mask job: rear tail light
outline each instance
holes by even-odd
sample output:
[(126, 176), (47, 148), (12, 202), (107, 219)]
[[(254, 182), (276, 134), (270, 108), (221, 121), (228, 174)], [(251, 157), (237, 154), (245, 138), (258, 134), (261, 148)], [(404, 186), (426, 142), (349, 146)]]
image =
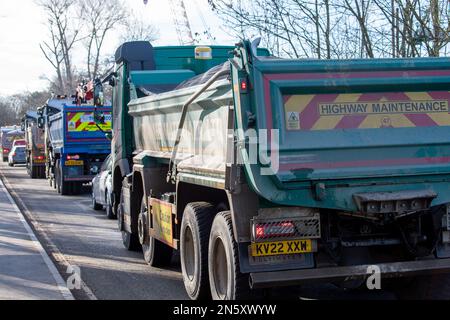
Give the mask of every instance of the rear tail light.
[(5, 153), (9, 153), (10, 151), (10, 149), (4, 148), (3, 151)]
[(80, 156), (78, 155), (67, 155), (67, 160), (79, 160), (80, 158)]
[(35, 156), (34, 159), (37, 160), (44, 160), (44, 156)]
[(16, 156), (16, 153), (13, 153), (12, 155), (13, 157)]
[(296, 232), (295, 225), (292, 221), (285, 221), (281, 222), (265, 223), (260, 223), (255, 225), (255, 239), (265, 239), (270, 238), (285, 237), (294, 236)]

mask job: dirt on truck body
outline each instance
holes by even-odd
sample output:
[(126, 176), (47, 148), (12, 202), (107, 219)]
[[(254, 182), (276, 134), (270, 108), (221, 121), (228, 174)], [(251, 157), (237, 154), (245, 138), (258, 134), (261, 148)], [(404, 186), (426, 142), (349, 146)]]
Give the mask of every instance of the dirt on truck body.
[(114, 203), (124, 244), (129, 249), (142, 249), (146, 261), (153, 266), (169, 265), (173, 250), (180, 250), (182, 272), (186, 290), (191, 298), (238, 299), (256, 295), (260, 289), (298, 285), (311, 282), (362, 283), (375, 265), (383, 279), (448, 272), (450, 268), (450, 142), (448, 138), (450, 131), (450, 58), (408, 59), (381, 59), (329, 61), (282, 59), (269, 56), (267, 50), (256, 49), (256, 43), (245, 41), (234, 47), (155, 47), (143, 42), (126, 43), (117, 50), (115, 72), (109, 77), (113, 88), (113, 138), (112, 143)]

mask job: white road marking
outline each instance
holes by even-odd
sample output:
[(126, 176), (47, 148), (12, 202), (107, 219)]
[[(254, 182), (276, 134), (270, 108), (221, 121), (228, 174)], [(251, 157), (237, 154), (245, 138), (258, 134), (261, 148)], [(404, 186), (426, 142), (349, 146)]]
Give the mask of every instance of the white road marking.
[[(23, 201), (17, 194), (12, 187), (5, 175), (0, 171), (1, 180), (4, 182), (5, 190), (8, 188), (18, 201), (23, 209), (24, 209), (24, 213), (28, 218), (35, 229), (39, 234), (43, 236), (50, 249), (51, 254), (55, 261), (64, 266), (67, 271), (68, 266), (72, 266), (47, 234), (45, 231), (35, 219)], [(95, 295), (81, 278), (81, 288), (90, 300), (98, 300)], [(64, 281), (49, 257), (45, 251), (40, 243), (38, 242), (42, 249), (45, 254), (55, 269), (56, 273), (61, 279), (65, 287), (69, 292), (73, 299), (74, 299), (73, 295), (67, 287)], [(7, 190), (6, 192), (8, 196), (13, 202), (20, 215), (27, 225), (31, 232), (33, 232), (16, 204), (14, 200)], [(37, 240), (36, 236), (33, 234), (34, 238)]]
[(39, 252), (47, 266), (58, 286), (58, 288), (65, 300), (74, 300), (73, 295), (67, 287), (65, 282), (55, 266), (32, 230), (30, 226), (24, 217), (16, 203), (6, 188), (3, 182), (0, 179), (0, 188), (6, 195), (26, 230), (32, 242)]

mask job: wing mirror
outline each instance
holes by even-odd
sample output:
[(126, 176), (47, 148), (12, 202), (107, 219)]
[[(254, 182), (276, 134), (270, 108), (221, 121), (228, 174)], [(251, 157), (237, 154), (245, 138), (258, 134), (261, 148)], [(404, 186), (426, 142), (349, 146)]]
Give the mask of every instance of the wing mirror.
[(43, 129), (45, 125), (45, 121), (44, 116), (43, 118), (42, 116), (38, 118), (37, 124), (38, 128)]
[(112, 141), (112, 132), (106, 132), (105, 135), (106, 138), (110, 141)]
[(103, 112), (96, 110), (94, 112), (94, 119), (95, 123), (100, 125), (101, 124), (105, 124), (105, 116)]
[(98, 77), (96, 80), (95, 78), (94, 91), (94, 102), (95, 106), (103, 106), (104, 104), (104, 97), (103, 86), (101, 81)]

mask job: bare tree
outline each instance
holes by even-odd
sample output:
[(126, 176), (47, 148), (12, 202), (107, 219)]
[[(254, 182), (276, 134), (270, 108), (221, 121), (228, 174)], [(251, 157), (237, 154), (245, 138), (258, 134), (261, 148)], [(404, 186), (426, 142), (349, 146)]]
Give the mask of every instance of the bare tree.
[(444, 0), (306, 0), (208, 0), (212, 9), (224, 20), (227, 30), (240, 38), (248, 38), (256, 34), (263, 36), (263, 44), (268, 47), (277, 55), (292, 57), (343, 58), (370, 57), (396, 57), (437, 56), (449, 50), (450, 16), (450, 1)]
[(28, 111), (35, 110), (39, 106), (43, 105), (47, 101), (50, 96), (49, 92), (45, 91), (40, 91), (36, 92), (26, 92), (9, 96), (4, 98), (0, 98), (0, 126), (9, 125), (19, 124), (20, 120), (24, 114)]
[(50, 36), (50, 40), (42, 42), (40, 47), (45, 57), (54, 67), (57, 74), (59, 86), (63, 92), (67, 92), (68, 87), (73, 86), (73, 69), (71, 57), (71, 53), (75, 43), (78, 41), (79, 31), (74, 25), (73, 13), (72, 10), (76, 0), (37, 0), (36, 3), (43, 8), (44, 12), (46, 13)]
[(124, 22), (124, 32), (121, 38), (121, 42), (136, 41), (149, 41), (151, 42), (157, 40), (159, 36), (159, 30), (151, 24), (147, 23), (141, 18), (136, 18), (136, 15), (133, 14), (131, 17)]
[(13, 108), (12, 109), (9, 103), (8, 104), (9, 99), (0, 99), (0, 114), (2, 115), (0, 118), (0, 126), (4, 126), (18, 124), (18, 121), (17, 116)]
[(370, 34), (370, 30), (369, 17), (372, 1), (370, 0), (343, 0), (337, 4), (337, 7), (344, 10), (342, 13), (344, 15), (348, 14), (355, 19), (356, 24), (359, 28), (360, 39), (361, 43), (360, 49), (360, 57), (365, 57), (374, 58), (373, 46), (372, 42), (373, 40)]
[(448, 0), (434, 0), (430, 1), (416, 0), (374, 0), (377, 6), (392, 27), (392, 37), (393, 57), (428, 56), (438, 56), (447, 49), (450, 41), (450, 5)]
[(41, 50), (48, 62), (52, 65), (55, 70), (57, 79), (55, 85), (59, 93), (60, 92), (65, 92), (65, 84), (63, 78), (62, 69), (62, 65), (64, 60), (64, 56), (63, 51), (61, 45), (61, 41), (58, 40), (57, 34), (54, 28), (52, 21), (48, 21), (49, 25), (50, 41), (44, 41), (39, 45)]
[(330, 0), (314, 0), (310, 1), (296, 0), (257, 0), (253, 1), (229, 0), (208, 0), (212, 9), (222, 17), (229, 29), (236, 30), (241, 38), (254, 34), (260, 34), (263, 38), (264, 44), (274, 50), (275, 55), (299, 58), (300, 57), (332, 58), (341, 42), (333, 43), (337, 39), (333, 35), (333, 30), (339, 28), (341, 17)]
[(412, 12), (412, 13), (417, 21), (420, 31), (416, 35), (419, 39), (419, 40), (425, 47), (429, 56), (434, 56), (436, 57), (440, 55), (440, 51), (450, 42), (450, 21), (449, 2), (440, 0), (431, 0), (426, 4), (424, 5), (419, 2)]
[(119, 0), (111, 0), (107, 1), (99, 0), (79, 0), (79, 8), (80, 18), (84, 23), (87, 33), (85, 40), (87, 55), (87, 76), (92, 79), (98, 76), (104, 43), (107, 35), (119, 25), (125, 22), (127, 14), (123, 1)]

